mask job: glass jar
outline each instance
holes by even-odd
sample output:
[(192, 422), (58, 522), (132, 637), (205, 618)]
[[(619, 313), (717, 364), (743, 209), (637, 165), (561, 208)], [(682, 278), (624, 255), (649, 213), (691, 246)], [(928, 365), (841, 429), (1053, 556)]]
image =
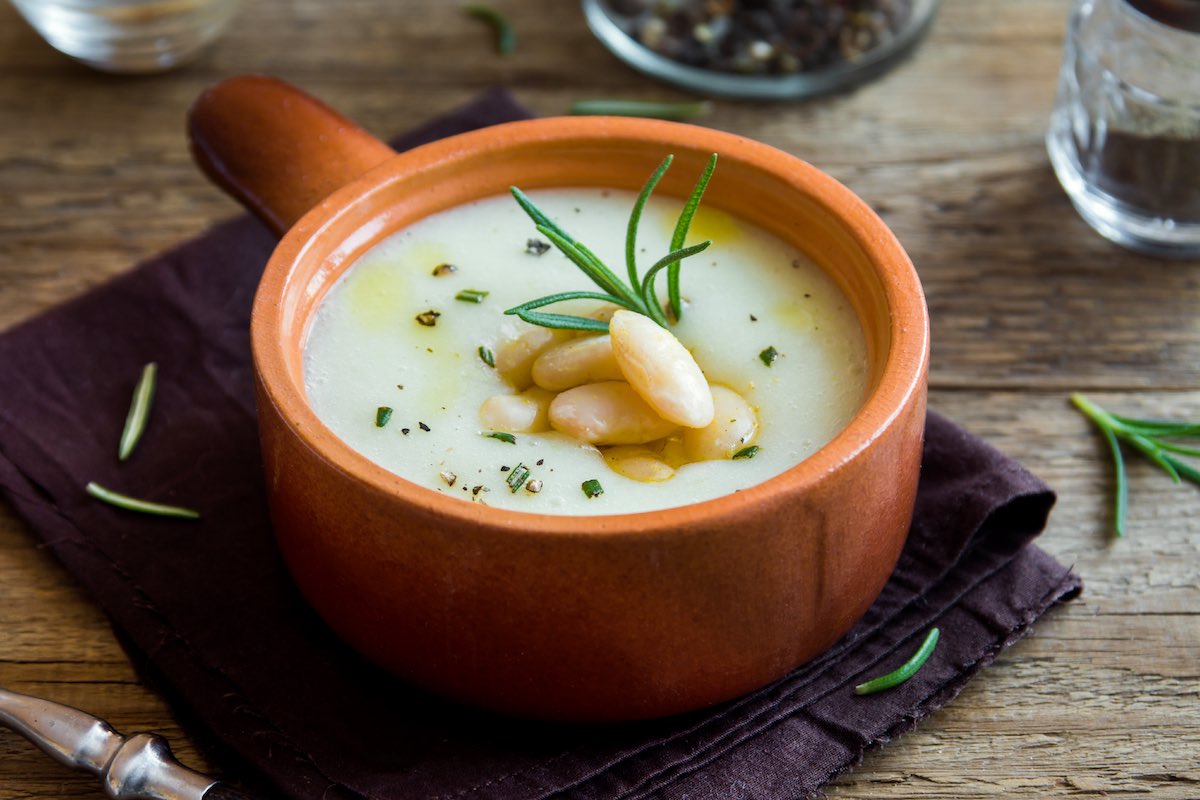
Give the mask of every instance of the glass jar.
[(1046, 141), (1050, 160), (1063, 187), (1081, 216), (1101, 234), (1124, 247), (1158, 256), (1200, 258), (1200, 3), (1195, 0), (1077, 0), (1069, 23), (1056, 100)]
[(640, 72), (703, 95), (745, 99), (778, 100), (799, 98), (847, 88), (889, 70), (914, 48), (929, 28), (940, 0), (891, 0), (809, 3), (802, 2), (740, 3), (730, 0), (652, 2), (648, 0), (581, 0), (585, 17), (592, 32), (613, 54)]
[(11, 0), (14, 6), (48, 43), (61, 52), (99, 70), (117, 73), (151, 73), (169, 69), (189, 60), (224, 30), (240, 4), (240, 0)]

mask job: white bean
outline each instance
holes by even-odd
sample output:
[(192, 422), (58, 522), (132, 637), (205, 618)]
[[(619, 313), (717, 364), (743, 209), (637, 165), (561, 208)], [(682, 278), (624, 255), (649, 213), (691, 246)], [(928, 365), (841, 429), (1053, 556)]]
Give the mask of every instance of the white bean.
[(532, 366), (532, 378), (535, 384), (549, 390), (560, 391), (587, 383), (624, 379), (614, 357), (610, 337), (603, 335), (575, 339), (554, 346), (544, 351), (537, 357)]
[(496, 347), (494, 353), (495, 367), (499, 375), (514, 388), (521, 390), (528, 388), (533, 382), (531, 372), (533, 363), (542, 352), (556, 344), (570, 338), (572, 332), (533, 326), (519, 336), (501, 343)]
[(610, 334), (615, 358), (625, 378), (638, 394), (662, 417), (677, 424), (692, 428), (703, 428), (713, 420), (713, 399), (704, 375), (692, 355), (675, 336), (644, 315), (622, 309), (615, 312), (610, 321)]
[(627, 383), (612, 381), (579, 386), (561, 393), (552, 401), (549, 411), (550, 424), (555, 429), (586, 443), (600, 445), (641, 444), (664, 437), (676, 429), (677, 425), (661, 418)]
[(675, 470), (647, 448), (635, 446), (618, 446), (603, 451), (604, 458), (612, 470), (626, 477), (643, 482), (662, 482), (674, 476)]
[(480, 417), (482, 426), (488, 429), (507, 432), (537, 432), (549, 429), (549, 408), (555, 394), (537, 387), (533, 387), (519, 394), (494, 396), (485, 401), (480, 408)]
[(714, 385), (710, 387), (714, 405), (714, 415), (711, 423), (703, 428), (688, 428), (683, 431), (683, 444), (688, 459), (694, 461), (727, 459), (754, 439), (758, 431), (758, 420), (752, 407), (740, 394), (724, 386)]

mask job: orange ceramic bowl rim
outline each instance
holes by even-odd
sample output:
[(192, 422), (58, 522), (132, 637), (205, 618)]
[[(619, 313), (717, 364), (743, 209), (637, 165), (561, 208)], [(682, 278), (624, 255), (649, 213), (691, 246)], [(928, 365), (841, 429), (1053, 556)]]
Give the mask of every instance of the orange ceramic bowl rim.
[[(840, 182), (799, 158), (765, 144), (720, 131), (686, 124), (634, 118), (562, 117), (505, 123), (442, 139), (396, 155), (330, 195), (289, 230), (277, 246), (264, 271), (253, 306), (250, 341), (264, 399), (275, 405), (297, 439), (336, 469), (376, 491), (441, 515), (448, 523), (494, 529), (511, 535), (554, 536), (636, 535), (667, 531), (683, 536), (694, 522), (736, 521), (750, 507), (776, 492), (804, 492), (867, 449), (923, 391), (929, 351), (928, 315), (917, 272), (894, 234), (866, 203)], [(682, 149), (714, 152), (787, 181), (838, 217), (878, 272), (889, 314), (889, 347), (880, 377), (848, 425), (814, 453), (786, 471), (746, 489), (709, 500), (644, 512), (590, 515), (558, 515), (510, 510), (463, 501), (404, 479), (351, 448), (320, 420), (306, 398), (302, 376), (288, 366), (290, 341), (283, 333), (288, 310), (282, 301), (295, 265), (305, 259), (312, 243), (353, 206), (415, 170), (442, 169), (465, 156), (501, 155), (516, 143), (551, 144), (599, 140), (658, 146), (664, 154)]]

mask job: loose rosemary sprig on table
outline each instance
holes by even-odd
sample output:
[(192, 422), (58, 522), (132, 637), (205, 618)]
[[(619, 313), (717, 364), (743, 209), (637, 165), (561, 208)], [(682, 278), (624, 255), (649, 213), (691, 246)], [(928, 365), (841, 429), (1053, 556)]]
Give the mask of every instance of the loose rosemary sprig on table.
[(1107, 412), (1080, 394), (1072, 394), (1072, 403), (1099, 428), (1109, 445), (1113, 457), (1115, 473), (1114, 532), (1117, 537), (1124, 536), (1128, 502), (1128, 482), (1123, 454), (1119, 443), (1123, 441), (1140, 452), (1166, 472), (1175, 483), (1180, 483), (1182, 477), (1200, 485), (1200, 470), (1179, 459), (1176, 455), (1200, 457), (1200, 449), (1177, 444), (1174, 439), (1200, 439), (1200, 423), (1178, 422), (1131, 418)]
[(653, 118), (675, 121), (683, 121), (710, 114), (713, 103), (706, 101), (668, 102), (613, 99), (591, 99), (575, 101), (569, 106), (569, 114), (574, 115), (596, 115)]
[(685, 248), (683, 243), (715, 167), (718, 156), (714, 153), (709, 160), (679, 216), (671, 240), (670, 251), (640, 276), (636, 262), (636, 239), (642, 213), (652, 192), (673, 161), (673, 156), (667, 156), (645, 184), (634, 205), (626, 231), (625, 250), (628, 284), (623, 281), (588, 248), (556, 224), (517, 187), (510, 187), (513, 196), (541, 233), (604, 292), (577, 291), (557, 293), (526, 302), (504, 312), (541, 327), (605, 332), (609, 329), (607, 322), (578, 316), (537, 311), (542, 307), (569, 300), (589, 299), (612, 303), (647, 316), (665, 328), (670, 324), (659, 302), (654, 282), (661, 271), (667, 270), (669, 301), (673, 318), (677, 321), (682, 317), (682, 304), (679, 287), (679, 269), (681, 260), (706, 250), (711, 244), (711, 239)]

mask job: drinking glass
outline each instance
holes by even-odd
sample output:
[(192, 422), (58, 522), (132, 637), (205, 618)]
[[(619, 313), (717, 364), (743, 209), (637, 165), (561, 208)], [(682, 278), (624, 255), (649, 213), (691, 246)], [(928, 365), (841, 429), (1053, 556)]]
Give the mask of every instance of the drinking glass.
[(1046, 142), (1050, 159), (1059, 179), (1080, 215), (1098, 232), (1124, 247), (1158, 256), (1200, 258), (1200, 3), (1196, 0), (1077, 0), (1069, 23), (1057, 95)]
[(194, 56), (223, 30), (238, 7), (240, 0), (11, 0), (15, 7), (46, 41), (61, 52), (99, 70), (118, 73), (145, 73), (162, 71), (181, 64)]

